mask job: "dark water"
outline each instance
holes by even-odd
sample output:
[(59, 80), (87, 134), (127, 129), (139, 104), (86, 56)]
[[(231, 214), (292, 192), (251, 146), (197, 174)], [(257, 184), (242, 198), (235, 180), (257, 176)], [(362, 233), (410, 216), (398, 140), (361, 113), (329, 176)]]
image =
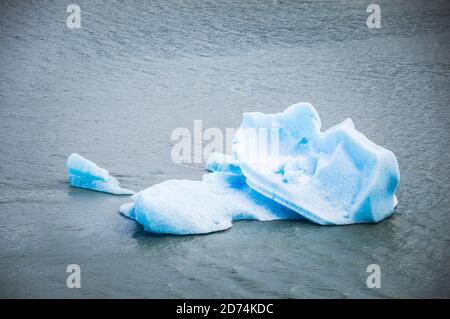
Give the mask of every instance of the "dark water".
[[(450, 133), (450, 6), (448, 1), (381, 1), (382, 29), (367, 29), (366, 22), (368, 1), (122, 1), (77, 1), (81, 8), (82, 29), (67, 29), (66, 1), (0, 1), (0, 297), (409, 297), (450, 297), (450, 157), (449, 153)], [(318, 110), (326, 128), (349, 117), (373, 141), (395, 152), (401, 169), (400, 203), (395, 216), (376, 225), (324, 227), (301, 221), (262, 222), (238, 221), (231, 230), (204, 236), (157, 236), (145, 233), (139, 225), (118, 215), (117, 208), (129, 199), (68, 187), (64, 161), (69, 154), (76, 151), (110, 170), (126, 187), (139, 190), (170, 178), (201, 179), (202, 164), (173, 164), (170, 158), (171, 145), (170, 134), (177, 126), (192, 129), (194, 120), (202, 119), (205, 127), (238, 127), (243, 111), (277, 112), (298, 101), (310, 101)], [(66, 265), (80, 264), (82, 289), (66, 289)], [(366, 266), (379, 263), (382, 273), (380, 290), (366, 288)]]

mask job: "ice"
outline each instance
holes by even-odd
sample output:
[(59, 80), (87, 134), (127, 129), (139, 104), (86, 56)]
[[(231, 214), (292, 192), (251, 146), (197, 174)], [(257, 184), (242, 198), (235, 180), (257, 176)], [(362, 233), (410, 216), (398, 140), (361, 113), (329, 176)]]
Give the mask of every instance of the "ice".
[(153, 186), (135, 194), (132, 198), (133, 202), (121, 206), (119, 210), (122, 214), (142, 224), (145, 230), (156, 233), (184, 235), (208, 233), (227, 229), (232, 227), (232, 221), (246, 219), (263, 221), (283, 219), (299, 219), (300, 215), (259, 194), (247, 186), (243, 175), (217, 172), (203, 175), (203, 181), (179, 180), (169, 180)]
[[(235, 136), (232, 155), (212, 153), (205, 168), (213, 173), (203, 175), (202, 181), (172, 179), (140, 191), (132, 197), (132, 202), (121, 206), (120, 213), (142, 224), (145, 230), (156, 233), (184, 235), (209, 233), (230, 228), (233, 221), (247, 219), (264, 221), (283, 219), (306, 219), (322, 225), (342, 225), (356, 223), (374, 223), (391, 216), (398, 202), (395, 194), (400, 177), (396, 156), (390, 151), (373, 143), (357, 130), (350, 118), (322, 133), (320, 116), (310, 103), (297, 103), (278, 114), (245, 113), (241, 126)], [(134, 194), (129, 190), (121, 188), (118, 181), (104, 169), (77, 154), (72, 154), (67, 161), (70, 185), (116, 194)]]
[[(373, 143), (355, 129), (353, 122), (349, 119), (323, 132), (320, 131), (321, 121), (318, 114), (310, 103), (299, 103), (293, 105), (281, 113), (267, 115), (257, 112), (244, 114), (242, 124), (235, 137), (233, 148), (234, 156), (233, 165), (238, 165), (249, 186), (256, 191), (297, 212), (311, 221), (325, 225), (331, 224), (338, 225), (377, 222), (392, 215), (397, 204), (395, 193), (400, 178), (398, 164), (395, 156), (392, 152)], [(254, 145), (259, 145), (256, 153)]]
[(121, 188), (117, 179), (109, 175), (109, 172), (105, 169), (99, 167), (94, 163), (73, 152), (68, 158), (66, 164), (68, 168), (69, 182), (71, 186), (94, 190), (119, 195), (129, 195), (134, 194), (134, 191), (127, 189)]
[(237, 175), (242, 175), (238, 162), (234, 160), (232, 156), (214, 152), (209, 155), (209, 157), (206, 165), (206, 169), (212, 172), (225, 172)]

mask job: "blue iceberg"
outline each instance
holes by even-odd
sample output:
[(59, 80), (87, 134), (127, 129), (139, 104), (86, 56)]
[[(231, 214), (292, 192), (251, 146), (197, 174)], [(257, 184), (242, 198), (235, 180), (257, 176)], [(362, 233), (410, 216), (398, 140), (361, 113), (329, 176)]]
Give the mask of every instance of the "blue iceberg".
[(324, 225), (342, 225), (356, 223), (375, 223), (390, 216), (398, 202), (395, 193), (400, 178), (398, 165), (395, 155), (390, 151), (375, 144), (355, 129), (353, 122), (349, 119), (321, 133), (321, 121), (318, 114), (310, 103), (299, 103), (291, 106), (281, 113), (267, 115), (257, 112), (244, 114), (241, 126), (236, 134), (233, 146), (233, 159), (238, 165), (249, 186), (257, 192), (298, 213), (313, 222)]
[(68, 169), (69, 181), (70, 185), (76, 187), (89, 189), (97, 191), (120, 195), (129, 195), (134, 194), (134, 191), (120, 187), (120, 183), (112, 176), (110, 176), (107, 170), (99, 167), (94, 163), (73, 152), (68, 158), (66, 164)]
[(136, 221), (144, 226), (144, 230), (156, 233), (182, 235), (207, 233), (224, 230), (232, 227), (232, 221), (247, 219), (263, 221), (286, 219), (297, 219), (302, 218), (299, 214), (265, 197), (248, 187), (243, 176), (226, 173), (217, 172), (203, 175), (203, 181), (179, 180), (170, 180), (155, 185), (137, 193), (132, 198), (133, 202), (121, 206), (119, 210), (121, 214)]
[(279, 114), (244, 113), (242, 124), (235, 136), (232, 156), (212, 153), (205, 168), (213, 173), (205, 174), (202, 181), (169, 180), (141, 191), (132, 197), (133, 202), (119, 207), (122, 214), (142, 224), (147, 231), (182, 235), (206, 233), (228, 229), (232, 226), (232, 221), (244, 219), (267, 220), (304, 218), (322, 225), (341, 225), (357, 223), (374, 223), (391, 216), (398, 202), (395, 193), (400, 178), (397, 160), (392, 152), (373, 143), (355, 129), (353, 122), (349, 119), (321, 133), (321, 121), (314, 107), (307, 103), (297, 103)]
[[(132, 196), (132, 202), (122, 205), (119, 210), (121, 214), (142, 224), (145, 230), (156, 233), (185, 235), (210, 233), (231, 228), (233, 221), (247, 219), (263, 221), (285, 219), (305, 219), (321, 225), (342, 225), (358, 223), (376, 223), (392, 215), (398, 202), (395, 194), (400, 178), (397, 160), (392, 152), (372, 142), (356, 129), (350, 118), (322, 132), (320, 116), (310, 103), (297, 103), (278, 114), (245, 113), (240, 127), (235, 136), (232, 155), (212, 153), (205, 167), (212, 173), (204, 174), (202, 181), (180, 180), (169, 180), (141, 191)], [(67, 161), (70, 185), (115, 194), (134, 194), (131, 190), (121, 188), (118, 181), (104, 169), (77, 154), (72, 154)]]

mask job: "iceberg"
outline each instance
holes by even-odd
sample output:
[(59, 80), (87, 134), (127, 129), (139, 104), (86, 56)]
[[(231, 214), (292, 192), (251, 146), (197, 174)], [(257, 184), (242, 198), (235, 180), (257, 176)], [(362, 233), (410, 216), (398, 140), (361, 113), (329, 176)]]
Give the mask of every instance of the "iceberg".
[(118, 209), (121, 214), (140, 223), (146, 231), (163, 234), (175, 234), (179, 235), (202, 234), (225, 230), (231, 227), (233, 222), (243, 219), (265, 221), (285, 219), (305, 219), (321, 225), (343, 225), (359, 223), (376, 223), (392, 215), (398, 203), (395, 193), (400, 180), (400, 173), (396, 157), (391, 151), (372, 142), (356, 129), (350, 118), (326, 130), (321, 132), (321, 119), (312, 104), (302, 102), (292, 105), (283, 112), (274, 114), (265, 114), (257, 112), (244, 113), (242, 123), (234, 138), (232, 156), (212, 152), (205, 168), (212, 173), (204, 174), (201, 181), (173, 179), (152, 186), (137, 193), (120, 187), (119, 182), (106, 170), (77, 154), (70, 155), (67, 161), (70, 185), (115, 194), (133, 194), (131, 202), (123, 205)]
[[(237, 163), (250, 188), (284, 206), (289, 208), (311, 221), (323, 225), (342, 225), (356, 223), (375, 223), (392, 215), (398, 202), (395, 193), (400, 177), (399, 168), (395, 155), (390, 151), (372, 142), (355, 128), (353, 122), (349, 119), (321, 133), (321, 121), (317, 112), (310, 103), (299, 103), (291, 106), (281, 113), (274, 114), (252, 113), (244, 113), (242, 123), (236, 134), (233, 144), (233, 162)], [(212, 170), (221, 165), (209, 165)], [(269, 139), (268, 135), (278, 137)], [(255, 144), (264, 147), (257, 147), (255, 152)]]
[(120, 187), (120, 184), (117, 179), (110, 175), (106, 169), (98, 167), (96, 164), (84, 158), (78, 154), (74, 153), (68, 157), (66, 164), (68, 169), (69, 181), (70, 185), (76, 187), (89, 189), (97, 191), (120, 195), (130, 195), (135, 193), (134, 191)]
[(173, 179), (155, 185), (137, 193), (131, 197), (133, 202), (121, 206), (118, 211), (125, 216), (142, 224), (146, 231), (163, 234), (174, 234), (178, 235), (201, 234), (224, 230), (232, 227), (232, 221), (247, 219), (263, 221), (286, 219), (301, 219), (301, 215), (271, 200), (248, 187), (243, 176), (229, 173), (217, 172), (204, 175), (202, 181), (182, 180)]

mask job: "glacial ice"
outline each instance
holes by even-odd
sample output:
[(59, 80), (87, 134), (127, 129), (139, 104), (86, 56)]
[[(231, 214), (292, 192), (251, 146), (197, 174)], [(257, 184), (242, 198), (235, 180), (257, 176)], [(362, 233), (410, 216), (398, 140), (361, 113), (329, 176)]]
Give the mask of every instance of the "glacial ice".
[[(256, 112), (244, 114), (242, 124), (236, 134), (233, 146), (233, 160), (237, 163), (249, 186), (261, 194), (297, 212), (309, 220), (324, 225), (340, 225), (356, 223), (371, 223), (379, 221), (390, 216), (398, 202), (395, 193), (400, 178), (398, 164), (395, 156), (392, 152), (373, 143), (355, 129), (353, 122), (349, 119), (323, 132), (320, 131), (321, 121), (318, 114), (310, 103), (299, 103), (291, 106), (282, 113), (266, 114)], [(263, 151), (255, 152), (255, 141), (265, 146)], [(276, 136), (280, 138), (273, 140), (267, 136)]]
[(136, 221), (144, 226), (144, 230), (156, 233), (185, 235), (190, 234), (203, 234), (227, 229), (232, 227), (232, 221), (246, 219), (265, 221), (283, 219), (297, 219), (302, 218), (299, 214), (259, 194), (247, 186), (243, 176), (229, 173), (216, 172), (203, 175), (203, 181), (181, 180), (169, 180), (155, 185), (137, 193), (131, 197), (133, 202), (121, 206), (119, 210), (121, 214)]
[(210, 154), (205, 168), (209, 171), (214, 172), (223, 172), (232, 174), (237, 175), (243, 175), (240, 169), (239, 164), (236, 160), (234, 160), (232, 156), (224, 154), (214, 152)]
[[(256, 112), (244, 113), (242, 123), (233, 140), (233, 155), (212, 153), (205, 168), (212, 173), (205, 174), (201, 181), (181, 180), (169, 180), (143, 190), (132, 196), (132, 202), (122, 205), (119, 210), (121, 214), (142, 224), (145, 230), (156, 233), (181, 235), (210, 233), (231, 228), (233, 221), (247, 219), (264, 221), (283, 219), (306, 219), (322, 225), (341, 225), (357, 223), (375, 223), (392, 215), (398, 202), (395, 194), (400, 178), (397, 160), (392, 152), (372, 142), (356, 129), (350, 118), (322, 132), (320, 116), (310, 103), (299, 103), (291, 106), (281, 113), (267, 114)], [(134, 194), (131, 190), (121, 188), (118, 181), (104, 169), (77, 154), (71, 154), (67, 161), (70, 185), (115, 194)]]
[(134, 191), (120, 187), (120, 184), (117, 179), (110, 175), (107, 170), (99, 167), (94, 163), (84, 158), (78, 154), (74, 153), (68, 157), (66, 164), (68, 169), (69, 181), (71, 186), (89, 189), (119, 195), (129, 195), (134, 194)]

